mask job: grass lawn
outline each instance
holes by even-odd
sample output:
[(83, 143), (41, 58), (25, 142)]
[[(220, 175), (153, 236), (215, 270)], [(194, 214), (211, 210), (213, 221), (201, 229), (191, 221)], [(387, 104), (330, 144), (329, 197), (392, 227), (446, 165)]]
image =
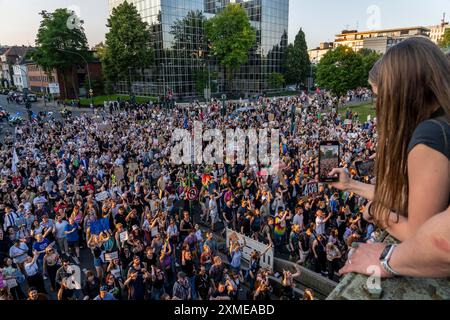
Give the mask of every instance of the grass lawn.
[(367, 119), (368, 115), (371, 115), (372, 120), (376, 115), (375, 105), (371, 103), (363, 103), (365, 104), (356, 105), (346, 108), (348, 107), (344, 108), (343, 107), (339, 108), (339, 114), (345, 118), (347, 109), (351, 109), (353, 113), (358, 113), (361, 122), (365, 122)]
[[(94, 96), (93, 101), (94, 105), (103, 105), (105, 100), (106, 101), (118, 101), (119, 96), (121, 100), (124, 101), (130, 100), (130, 97), (127, 95), (119, 95), (114, 95)], [(156, 102), (156, 98), (152, 97), (136, 97), (136, 102), (139, 103), (147, 103), (151, 100)], [(80, 101), (82, 106), (89, 106), (91, 102), (91, 98), (81, 98)], [(66, 103), (70, 104), (72, 100), (70, 99), (66, 99)]]

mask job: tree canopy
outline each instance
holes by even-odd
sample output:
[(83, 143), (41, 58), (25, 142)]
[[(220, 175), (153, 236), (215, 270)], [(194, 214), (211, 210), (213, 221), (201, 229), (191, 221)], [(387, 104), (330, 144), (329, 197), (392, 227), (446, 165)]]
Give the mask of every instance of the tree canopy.
[(153, 63), (154, 53), (152, 46), (152, 39), (148, 24), (142, 20), (135, 6), (126, 1), (114, 8), (107, 24), (109, 31), (106, 35), (105, 48), (103, 61), (104, 72), (107, 79), (111, 81), (116, 81), (120, 79), (128, 79), (129, 68), (136, 69), (141, 69), (149, 66)]
[(285, 54), (284, 63), (284, 75), (285, 79), (288, 84), (294, 84), (298, 86), (298, 87), (305, 84), (306, 80), (310, 73), (310, 63), (306, 41), (305, 34), (301, 28), (295, 38), (294, 43), (288, 46)]
[(241, 4), (229, 4), (224, 10), (205, 22), (205, 29), (208, 40), (210, 44), (212, 54), (217, 57), (220, 63), (226, 70), (228, 80), (230, 86), (232, 83), (234, 71), (238, 69), (248, 61), (250, 49), (256, 44), (256, 30), (251, 26), (249, 18), (245, 10)]
[[(43, 10), (40, 14), (42, 18), (35, 42), (37, 48), (31, 53), (30, 57), (45, 70), (49, 72), (54, 69), (64, 70), (71, 67), (75, 64), (84, 64), (83, 60), (78, 54), (90, 60), (91, 56), (88, 50), (88, 45), (83, 26), (83, 21), (79, 21), (79, 24), (75, 27), (69, 29), (68, 22), (73, 17), (73, 13), (65, 9), (57, 9), (52, 13)], [(76, 54), (70, 53), (75, 52)]]
[(355, 52), (350, 48), (345, 46), (341, 46), (328, 52), (321, 60), (317, 67), (316, 80), (319, 86), (330, 90), (335, 94), (340, 96), (345, 94), (349, 90), (359, 87), (363, 87), (367, 86), (368, 78), (368, 74), (374, 63), (380, 58), (380, 54), (373, 51), (369, 51), (365, 50), (361, 52)]
[(445, 48), (450, 48), (450, 28), (447, 28), (442, 38), (439, 42), (439, 46), (442, 48), (447, 49)]

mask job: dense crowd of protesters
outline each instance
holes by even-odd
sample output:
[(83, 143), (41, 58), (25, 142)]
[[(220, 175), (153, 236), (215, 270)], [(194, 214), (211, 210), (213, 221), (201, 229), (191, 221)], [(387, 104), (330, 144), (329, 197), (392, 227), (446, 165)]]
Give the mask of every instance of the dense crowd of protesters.
[[(255, 111), (233, 117), (221, 116), (221, 105), (214, 101), (206, 105), (197, 103), (168, 109), (158, 105), (125, 105), (117, 112), (106, 110), (94, 117), (86, 115), (61, 122), (51, 121), (25, 124), (4, 140), (1, 153), (1, 244), (2, 276), (11, 295), (17, 299), (25, 297), (27, 287), (46, 294), (45, 280), (49, 280), (49, 289), (56, 292), (58, 298), (95, 299), (104, 288), (116, 299), (200, 299), (236, 299), (243, 296), (242, 283), (248, 284), (247, 299), (268, 299), (272, 295), (268, 276), (270, 271), (260, 267), (260, 253), (256, 252), (251, 263), (244, 268), (242, 261), (242, 243), (232, 241), (229, 249), (219, 245), (225, 226), (275, 248), (276, 255), (283, 255), (328, 277), (337, 280), (337, 271), (344, 261), (347, 249), (353, 241), (371, 238), (373, 229), (360, 219), (363, 200), (348, 193), (334, 193), (325, 185), (317, 184), (317, 155), (314, 151), (320, 136), (343, 141), (342, 163), (351, 168), (354, 161), (367, 159), (374, 153), (376, 140), (374, 120), (343, 126), (344, 118), (327, 107), (329, 99), (324, 94), (304, 95), (294, 98), (264, 99), (254, 102)], [(174, 128), (192, 127), (193, 121), (203, 121), (206, 127), (229, 128), (244, 124), (244, 129), (269, 123), (269, 113), (275, 120), (270, 125), (282, 129), (282, 139), (280, 147), (284, 167), (274, 176), (261, 175), (262, 169), (242, 165), (188, 166), (175, 166), (170, 163), (171, 134)], [(71, 290), (64, 282), (67, 277), (64, 267), (71, 264), (89, 265), (82, 290)], [(199, 194), (195, 201), (187, 201), (186, 193), (187, 186), (196, 186)], [(291, 132), (291, 105), (297, 106), (295, 132)], [(240, 103), (229, 103), (228, 114), (241, 107)], [(12, 172), (14, 151), (19, 161)], [(114, 259), (104, 258), (115, 252), (119, 253)], [(293, 280), (282, 279), (291, 287)], [(106, 192), (106, 197), (101, 199), (96, 196)], [(80, 255), (88, 248), (89, 255)]]
[[(242, 249), (247, 245), (232, 233), (227, 248), (224, 244), (225, 227), (267, 245), (267, 250), (274, 250), (276, 256), (288, 259), (333, 280), (339, 280), (338, 271), (345, 263), (353, 246), (361, 242), (375, 242), (380, 232), (378, 225), (406, 240), (399, 231), (382, 224), (378, 200), (387, 194), (378, 188), (374, 195), (363, 184), (373, 184), (386, 177), (359, 176), (355, 166), (356, 161), (369, 161), (385, 151), (386, 145), (379, 151), (379, 118), (362, 119), (348, 109), (343, 117), (338, 111), (339, 100), (323, 93), (285, 98), (260, 99), (252, 103), (251, 111), (235, 113), (244, 103), (229, 102), (224, 116), (220, 102), (214, 100), (207, 104), (196, 103), (180, 106), (113, 104), (101, 112), (57, 121), (26, 123), (1, 142), (0, 159), (0, 290), (3, 299), (48, 299), (55, 293), (58, 300), (82, 299), (89, 300), (183, 300), (294, 299), (295, 279), (301, 271), (282, 271), (280, 291), (275, 291), (271, 279), (275, 272), (261, 266), (261, 258), (266, 252), (253, 252), (249, 260), (244, 262)], [(267, 175), (267, 168), (236, 164), (178, 166), (171, 163), (172, 133), (177, 128), (193, 129), (194, 121), (201, 121), (205, 129), (214, 128), (224, 132), (230, 128), (279, 128), (281, 133), (279, 166), (275, 174)], [(318, 183), (318, 156), (319, 142), (337, 140), (341, 144), (340, 181), (332, 185)], [(349, 92), (347, 99), (370, 99), (372, 95), (368, 88)], [(379, 93), (380, 74), (386, 70), (377, 65), (373, 70), (371, 82)], [(386, 139), (386, 114), (376, 110), (383, 117), (381, 138)], [(305, 290), (303, 300), (314, 299), (313, 290)], [(375, 215), (367, 216), (372, 205), (368, 200), (375, 200)], [(190, 192), (194, 186), (197, 191), (193, 200)], [(377, 170), (385, 170), (379, 163), (377, 157)], [(82, 266), (83, 276), (75, 277)]]

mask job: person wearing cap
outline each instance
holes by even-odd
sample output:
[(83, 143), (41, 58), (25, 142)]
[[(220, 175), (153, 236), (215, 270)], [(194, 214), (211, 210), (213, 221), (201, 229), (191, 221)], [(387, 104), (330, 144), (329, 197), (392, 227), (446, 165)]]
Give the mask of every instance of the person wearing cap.
[(98, 295), (92, 300), (101, 300), (106, 301), (113, 300), (117, 300), (112, 293), (108, 292), (108, 288), (106, 285), (102, 285), (100, 288), (99, 295)]

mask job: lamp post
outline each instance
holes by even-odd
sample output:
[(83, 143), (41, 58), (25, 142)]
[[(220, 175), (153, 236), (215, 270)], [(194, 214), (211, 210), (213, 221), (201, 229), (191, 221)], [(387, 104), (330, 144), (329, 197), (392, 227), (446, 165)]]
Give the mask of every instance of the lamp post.
[(128, 67), (129, 75), (130, 84), (129, 88), (129, 92), (130, 100), (131, 104), (133, 104), (135, 103), (133, 87), (132, 82), (132, 75), (131, 70), (133, 69), (132, 67)]
[(88, 75), (89, 88), (89, 92), (91, 103), (92, 106), (93, 104), (93, 93), (91, 81), (89, 66), (89, 64), (85, 57), (84, 57), (80, 54), (76, 52), (60, 49), (56, 49), (59, 51), (76, 55), (82, 58), (83, 61), (85, 62)]
[(164, 102), (164, 106), (166, 106), (166, 81), (165, 76), (166, 78), (165, 71), (165, 64), (163, 63), (161, 63), (163, 74), (163, 93), (162, 91)]
[(222, 116), (225, 117), (227, 113), (226, 104), (226, 98), (227, 98), (226, 94), (223, 94), (222, 97)]
[[(26, 87), (24, 86), (22, 90), (23, 90), (24, 98), (25, 107), (28, 109), (32, 108), (28, 98), (29, 89), (28, 86), (28, 81)], [(26, 69), (23, 69), (21, 65), (16, 65), (19, 69), (21, 71), (24, 72), (26, 78), (28, 78), (27, 71)], [(20, 71), (20, 76), (22, 77), (22, 75)], [(42, 80), (42, 77), (41, 78)]]

